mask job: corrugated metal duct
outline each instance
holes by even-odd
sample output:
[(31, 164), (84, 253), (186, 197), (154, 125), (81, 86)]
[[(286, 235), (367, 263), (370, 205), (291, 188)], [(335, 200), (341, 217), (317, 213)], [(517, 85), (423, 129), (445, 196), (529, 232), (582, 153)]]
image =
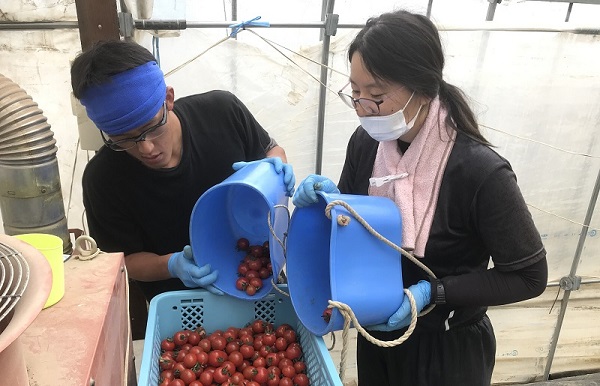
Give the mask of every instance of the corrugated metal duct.
[(11, 80), (0, 74), (0, 205), (5, 233), (9, 235), (28, 233), (44, 233), (53, 234), (63, 239), (63, 248), (65, 253), (70, 253), (72, 249), (66, 219), (58, 166), (56, 140), (48, 122), (42, 111), (27, 93)]

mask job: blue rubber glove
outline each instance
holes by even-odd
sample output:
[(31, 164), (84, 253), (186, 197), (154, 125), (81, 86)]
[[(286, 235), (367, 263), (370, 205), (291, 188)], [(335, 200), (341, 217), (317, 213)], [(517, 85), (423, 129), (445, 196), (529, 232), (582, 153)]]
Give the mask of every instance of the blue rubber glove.
[[(407, 296), (404, 296), (403, 301), (399, 309), (391, 316), (386, 324), (382, 324), (364, 327), (368, 330), (383, 331), (392, 331), (400, 329), (409, 325), (411, 320), (411, 307), (410, 302)], [(416, 284), (409, 287), (408, 289), (413, 295), (417, 308), (417, 313), (421, 312), (423, 308), (429, 304), (431, 299), (431, 284), (429, 281), (421, 280)]]
[(223, 295), (223, 292), (212, 285), (216, 280), (218, 276), (218, 271), (211, 272), (211, 268), (209, 264), (200, 267), (195, 263), (192, 250), (190, 246), (186, 245), (183, 250), (183, 251), (172, 254), (168, 261), (168, 269), (172, 277), (180, 279), (186, 287), (193, 288), (201, 287), (216, 295)]
[(322, 191), (326, 193), (340, 193), (340, 192), (335, 183), (328, 178), (321, 175), (311, 174), (300, 183), (297, 190), (293, 196), (293, 204), (297, 207), (304, 207), (318, 202), (316, 191)]
[(283, 181), (286, 188), (286, 196), (291, 197), (294, 192), (295, 180), (295, 176), (291, 165), (283, 162), (280, 157), (267, 157), (260, 160), (245, 162), (244, 161), (236, 162), (231, 167), (236, 171), (237, 171), (248, 165), (257, 163), (262, 162), (268, 162), (274, 165), (275, 171), (279, 174), (283, 172)]

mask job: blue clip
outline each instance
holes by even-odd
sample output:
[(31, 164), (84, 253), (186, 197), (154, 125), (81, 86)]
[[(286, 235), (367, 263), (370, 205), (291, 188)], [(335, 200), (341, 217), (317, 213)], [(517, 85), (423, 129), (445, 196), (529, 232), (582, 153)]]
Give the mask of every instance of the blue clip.
[(258, 22), (255, 20), (259, 20), (262, 16), (258, 16), (248, 21), (244, 21), (240, 23), (236, 24), (233, 24), (228, 27), (232, 29), (230, 36), (231, 37), (236, 37), (236, 36), (240, 29), (244, 30), (246, 26), (253, 27), (270, 27), (270, 23), (268, 22)]

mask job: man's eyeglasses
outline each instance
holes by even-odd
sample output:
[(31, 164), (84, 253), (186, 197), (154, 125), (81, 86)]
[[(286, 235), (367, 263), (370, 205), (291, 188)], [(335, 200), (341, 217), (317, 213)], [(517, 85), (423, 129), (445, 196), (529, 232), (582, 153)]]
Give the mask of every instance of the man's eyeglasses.
[(163, 105), (163, 114), (160, 122), (144, 130), (139, 136), (135, 137), (127, 138), (114, 141), (110, 139), (106, 138), (105, 134), (101, 131), (100, 131), (105, 145), (112, 150), (117, 151), (126, 151), (136, 146), (140, 142), (147, 140), (153, 140), (158, 138), (166, 131), (164, 126), (167, 122), (168, 110), (167, 111), (166, 100)]
[(343, 91), (349, 84), (348, 82), (339, 92), (338, 90), (338, 95), (343, 102), (349, 107), (356, 110), (358, 105), (360, 105), (364, 111), (370, 114), (376, 115), (380, 113), (380, 105), (388, 98), (385, 94), (384, 98), (380, 100), (375, 100), (367, 98), (354, 98), (350, 95), (343, 92)]

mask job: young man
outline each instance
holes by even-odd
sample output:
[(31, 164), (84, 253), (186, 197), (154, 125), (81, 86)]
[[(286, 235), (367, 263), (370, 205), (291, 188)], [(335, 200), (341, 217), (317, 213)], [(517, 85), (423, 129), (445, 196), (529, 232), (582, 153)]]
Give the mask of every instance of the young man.
[(186, 288), (203, 287), (214, 293), (220, 292), (211, 285), (216, 279), (218, 272), (212, 272), (209, 265), (197, 267), (189, 247), (189, 221), (194, 204), (206, 190), (222, 181), (249, 161), (272, 162), (284, 180), (290, 196), (293, 192), (294, 176), (283, 149), (270, 137), (240, 100), (227, 91), (212, 91), (175, 100), (174, 89), (165, 84), (164, 76), (151, 52), (136, 43), (121, 41), (100, 42), (80, 55), (72, 63), (71, 78), (74, 96), (85, 106), (87, 114), (98, 128), (106, 145), (88, 162), (83, 177), (83, 199), (90, 233), (102, 251), (123, 252), (129, 276), (139, 284), (147, 301), (159, 293)]

